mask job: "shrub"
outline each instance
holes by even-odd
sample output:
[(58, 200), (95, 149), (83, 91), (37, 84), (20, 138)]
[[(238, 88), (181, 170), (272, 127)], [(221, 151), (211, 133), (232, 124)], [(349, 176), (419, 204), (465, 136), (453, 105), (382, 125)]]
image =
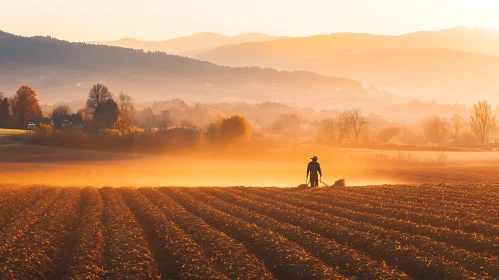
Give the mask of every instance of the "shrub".
[(250, 127), (248, 122), (245, 117), (238, 115), (233, 115), (232, 117), (226, 118), (221, 119), (218, 126), (218, 138), (220, 141), (225, 143), (240, 139), (245, 140), (249, 139), (250, 135)]
[(50, 125), (46, 124), (39, 124), (41, 125), (33, 129), (34, 136), (38, 137), (43, 138), (50, 136), (52, 133), (52, 128)]

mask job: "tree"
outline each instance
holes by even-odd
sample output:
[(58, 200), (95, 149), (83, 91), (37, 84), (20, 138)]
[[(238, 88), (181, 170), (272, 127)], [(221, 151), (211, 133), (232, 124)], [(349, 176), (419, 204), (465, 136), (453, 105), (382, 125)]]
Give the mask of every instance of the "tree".
[(338, 135), (338, 131), (336, 121), (333, 119), (322, 119), (319, 125), (318, 133), (318, 137), (321, 141), (325, 143), (336, 144), (337, 137)]
[(159, 129), (163, 130), (167, 130), (170, 125), (170, 114), (169, 110), (162, 110), (160, 115), (159, 118), (158, 125)]
[(51, 116), (52, 121), (54, 122), (54, 127), (55, 129), (59, 129), (61, 128), (65, 118), (72, 113), (72, 111), (69, 105), (65, 104), (63, 104), (56, 106), (53, 110)]
[(29, 119), (41, 117), (41, 111), (37, 97), (36, 93), (31, 87), (24, 85), (26, 86), (21, 86), (14, 97), (12, 109), (13, 109), (13, 114), (16, 120), (23, 124)]
[(128, 112), (129, 114), (133, 114), (134, 110), (134, 106), (132, 97), (128, 94), (121, 92), (118, 98), (118, 102), (117, 102), (120, 112)]
[(119, 115), (113, 126), (116, 129), (122, 131), (127, 131), (131, 129), (133, 125), (132, 124), (134, 112), (134, 108), (133, 101), (130, 95), (125, 93), (121, 92), (118, 98), (118, 103), (117, 103), (119, 111)]
[(338, 140), (341, 144), (344, 140), (348, 141), (352, 139), (352, 133), (349, 119), (349, 115), (348, 111), (344, 111), (346, 112), (341, 113), (336, 122), (336, 126), (338, 129)]
[(487, 138), (496, 126), (496, 117), (492, 115), (491, 107), (487, 101), (479, 101), (478, 104), (473, 105), (473, 110), (472, 114), (470, 118), (470, 125), (471, 129), (484, 145)]
[(464, 126), (465, 122), (464, 118), (460, 115), (456, 113), (450, 118), (451, 127), (453, 130), (454, 136), (454, 140), (456, 144), (459, 142), (459, 136)]
[(349, 140), (353, 140), (358, 143), (359, 141), (360, 133), (367, 123), (366, 119), (362, 115), (360, 109), (351, 109), (353, 110), (346, 111), (341, 114), (340, 115), (336, 124), (338, 129), (340, 133), (340, 140), (346, 139)]
[(114, 124), (118, 118), (119, 114), (119, 111), (118, 104), (111, 98), (104, 103), (97, 107), (94, 113), (94, 118), (93, 120), (95, 121), (99, 128), (109, 128), (114, 125)]
[(239, 139), (248, 139), (250, 135), (250, 128), (249, 124), (246, 119), (242, 116), (238, 115), (234, 115), (229, 118), (224, 118), (220, 120), (218, 127), (218, 138), (223, 142), (228, 142)]
[(89, 93), (89, 95), (86, 103), (86, 107), (89, 113), (94, 115), (97, 108), (101, 106), (106, 103), (109, 99), (112, 99), (112, 94), (107, 87), (101, 84), (97, 84), (93, 85)]
[(363, 127), (368, 123), (362, 115), (360, 109), (351, 109), (349, 113), (349, 122), (353, 132), (355, 141), (359, 143), (359, 137)]
[(52, 127), (48, 124), (41, 123), (40, 126), (36, 127), (34, 130), (34, 135), (38, 137), (43, 138), (49, 136), (51, 133), (52, 135)]
[(6, 98), (2, 92), (0, 92), (0, 127), (4, 127), (9, 119), (10, 115), (9, 110), (9, 102), (7, 96)]
[(426, 144), (431, 143), (442, 143), (448, 133), (447, 126), (446, 122), (444, 120), (437, 116), (427, 117), (423, 122), (423, 129), (425, 134)]
[(214, 124), (210, 124), (207, 129), (205, 135), (207, 141), (212, 143), (216, 142), (216, 141), (218, 137), (218, 125), (213, 123)]
[(273, 123), (271, 127), (274, 132), (283, 134), (291, 136), (298, 136), (301, 130), (300, 126), (301, 124), (301, 118), (299, 117), (294, 113), (292, 114), (280, 114), (277, 120)]
[(156, 116), (155, 116), (151, 107), (148, 107), (143, 109), (137, 113), (137, 120), (140, 126), (146, 128), (155, 128), (156, 126)]

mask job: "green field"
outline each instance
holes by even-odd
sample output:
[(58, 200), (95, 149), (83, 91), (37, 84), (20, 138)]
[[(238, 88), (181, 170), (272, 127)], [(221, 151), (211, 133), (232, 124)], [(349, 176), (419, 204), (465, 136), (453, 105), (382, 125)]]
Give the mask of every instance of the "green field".
[(6, 129), (0, 128), (0, 145), (5, 145), (19, 143), (23, 141), (26, 137), (27, 133), (29, 133), (30, 132), (26, 130), (12, 129)]
[(6, 129), (0, 128), (0, 137), (3, 136), (17, 135), (21, 135), (25, 134), (30, 131), (25, 130), (15, 129)]

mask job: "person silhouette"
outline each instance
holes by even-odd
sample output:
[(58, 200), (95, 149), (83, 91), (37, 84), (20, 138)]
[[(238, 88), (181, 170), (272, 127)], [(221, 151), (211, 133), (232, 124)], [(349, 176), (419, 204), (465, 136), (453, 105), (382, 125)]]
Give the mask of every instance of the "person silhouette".
[(311, 158), (312, 161), (308, 163), (306, 179), (307, 177), (307, 180), (310, 173), (310, 186), (313, 187), (318, 187), (319, 185), (319, 174), (322, 179), (322, 174), (320, 166), (321, 165), (317, 162), (319, 157), (315, 156)]

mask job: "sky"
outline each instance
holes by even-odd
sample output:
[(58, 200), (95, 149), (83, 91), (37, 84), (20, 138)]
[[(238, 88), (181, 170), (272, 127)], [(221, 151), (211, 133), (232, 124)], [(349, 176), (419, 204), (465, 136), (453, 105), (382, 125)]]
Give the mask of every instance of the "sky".
[(164, 40), (193, 34), (199, 32), (213, 32), (226, 35), (233, 35), (251, 32), (258, 32), (276, 36), (306, 36), (339, 32), (357, 32), (390, 35), (394, 35), (423, 30), (436, 30), (459, 26), (499, 28), (499, 0), (493, 0), (299, 0), (143, 0), (139, 1), (121, 0), (0, 0), (0, 30), (24, 36), (46, 35), (71, 41), (106, 41), (124, 38), (135, 38), (143, 40)]

